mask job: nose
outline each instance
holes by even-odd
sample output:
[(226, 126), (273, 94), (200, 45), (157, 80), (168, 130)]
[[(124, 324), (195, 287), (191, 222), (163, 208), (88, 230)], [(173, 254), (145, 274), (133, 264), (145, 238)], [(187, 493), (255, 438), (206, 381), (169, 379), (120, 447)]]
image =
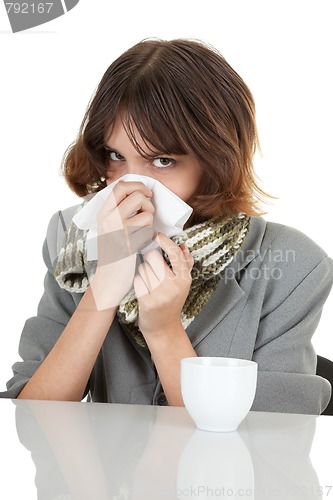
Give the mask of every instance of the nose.
[(146, 161), (143, 157), (139, 157), (132, 160), (127, 160), (126, 162), (126, 166), (125, 171), (126, 169), (126, 174), (145, 175), (147, 175)]

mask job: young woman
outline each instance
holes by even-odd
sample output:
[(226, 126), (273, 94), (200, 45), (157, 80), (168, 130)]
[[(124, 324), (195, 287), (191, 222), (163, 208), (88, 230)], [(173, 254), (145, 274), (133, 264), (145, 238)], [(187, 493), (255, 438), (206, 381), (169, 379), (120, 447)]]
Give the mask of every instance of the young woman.
[(162, 41), (146, 39), (120, 56), (107, 70), (86, 113), (77, 140), (64, 157), (64, 174), (69, 185), (79, 196), (91, 195), (128, 173), (143, 175), (157, 180), (194, 209), (181, 235), (170, 238), (160, 232), (154, 238), (162, 250), (145, 253), (142, 264), (136, 270), (137, 248), (120, 259), (109, 257), (122, 252), (123, 238), (107, 237), (125, 231), (127, 244), (133, 232), (152, 229), (154, 216), (153, 192), (142, 182), (118, 182), (98, 214), (98, 260), (92, 273), (86, 251), (86, 232), (77, 228), (72, 219), (78, 206), (55, 214), (50, 222), (44, 247), (44, 258), (48, 269), (45, 281), (45, 291), (39, 305), (37, 316), (26, 321), (20, 343), (21, 361), (13, 365), (14, 375), (2, 397), (81, 401), (88, 393), (90, 400), (104, 402), (182, 405), (180, 386), (180, 359), (191, 356), (222, 356), (252, 359), (258, 363), (258, 384), (253, 410), (320, 414), (330, 399), (330, 383), (316, 375), (316, 358), (311, 339), (319, 321), (322, 308), (332, 286), (333, 272), (332, 260), (309, 238), (295, 229), (266, 221), (261, 217), (260, 202), (264, 194), (256, 182), (252, 160), (258, 144), (253, 97), (245, 83), (216, 50), (200, 42), (185, 40)]

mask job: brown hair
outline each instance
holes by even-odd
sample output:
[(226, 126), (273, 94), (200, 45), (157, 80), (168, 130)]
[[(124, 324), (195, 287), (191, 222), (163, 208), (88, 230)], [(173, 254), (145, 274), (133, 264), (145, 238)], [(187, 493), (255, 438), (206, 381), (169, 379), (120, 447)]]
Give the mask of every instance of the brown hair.
[(133, 123), (147, 146), (167, 155), (195, 154), (204, 171), (203, 181), (198, 192), (188, 202), (194, 209), (191, 222), (196, 223), (202, 220), (224, 214), (243, 212), (249, 215), (259, 215), (258, 202), (267, 196), (258, 185), (253, 166), (253, 156), (259, 145), (255, 119), (255, 107), (252, 95), (245, 83), (217, 50), (199, 41), (180, 39), (169, 41), (151, 39), (140, 42), (124, 53), (110, 65), (99, 84), (96, 92), (89, 105), (80, 128), (77, 140), (65, 153), (63, 164), (65, 179), (73, 191), (80, 196), (100, 190), (106, 185), (105, 180), (109, 159), (105, 144), (119, 115), (133, 144), (142, 155), (148, 156), (137, 144), (133, 130)]

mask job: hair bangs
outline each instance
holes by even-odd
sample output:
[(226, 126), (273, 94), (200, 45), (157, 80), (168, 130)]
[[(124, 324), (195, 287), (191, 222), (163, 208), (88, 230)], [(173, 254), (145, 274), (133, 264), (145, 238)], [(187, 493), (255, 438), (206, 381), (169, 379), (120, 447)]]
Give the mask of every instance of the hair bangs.
[[(188, 141), (179, 125), (179, 120), (175, 119), (180, 116), (180, 111), (177, 107), (177, 100), (171, 91), (170, 87), (164, 91), (159, 88), (155, 83), (143, 75), (138, 79), (134, 79), (127, 97), (120, 106), (120, 111), (119, 115), (131, 141), (136, 150), (144, 157), (149, 158), (156, 157), (156, 154), (172, 154), (183, 155), (189, 153)], [(145, 150), (138, 144), (137, 135), (142, 139), (147, 149)]]

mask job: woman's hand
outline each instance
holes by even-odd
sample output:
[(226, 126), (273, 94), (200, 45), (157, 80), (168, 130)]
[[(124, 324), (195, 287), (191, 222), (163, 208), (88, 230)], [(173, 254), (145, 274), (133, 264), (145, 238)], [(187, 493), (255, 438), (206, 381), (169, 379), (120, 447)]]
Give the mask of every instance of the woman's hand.
[(181, 322), (181, 312), (191, 285), (191, 271), (194, 263), (191, 254), (185, 245), (178, 246), (163, 234), (159, 233), (156, 241), (168, 256), (172, 267), (171, 269), (157, 250), (149, 252), (144, 256), (144, 262), (138, 269), (139, 273), (134, 280), (134, 285), (139, 304), (139, 327), (146, 341), (156, 368), (162, 386), (169, 405), (183, 406), (183, 402), (180, 387), (180, 364), (182, 358), (196, 356), (190, 340)]
[(97, 215), (98, 239), (98, 261), (96, 273), (92, 281), (91, 285), (96, 305), (98, 310), (117, 306), (132, 287), (134, 278), (137, 252), (152, 240), (153, 232), (153, 215), (155, 210), (151, 200), (153, 192), (141, 182), (126, 182), (120, 181), (111, 192)]
[(138, 273), (134, 280), (134, 287), (139, 303), (139, 327), (148, 343), (159, 337), (170, 336), (171, 332), (179, 331), (181, 324), (181, 312), (191, 285), (191, 272), (194, 261), (189, 251), (185, 245), (179, 246), (163, 234), (159, 233), (155, 240), (168, 256), (172, 267), (171, 269), (157, 250), (150, 251), (144, 257), (144, 263), (139, 266)]

